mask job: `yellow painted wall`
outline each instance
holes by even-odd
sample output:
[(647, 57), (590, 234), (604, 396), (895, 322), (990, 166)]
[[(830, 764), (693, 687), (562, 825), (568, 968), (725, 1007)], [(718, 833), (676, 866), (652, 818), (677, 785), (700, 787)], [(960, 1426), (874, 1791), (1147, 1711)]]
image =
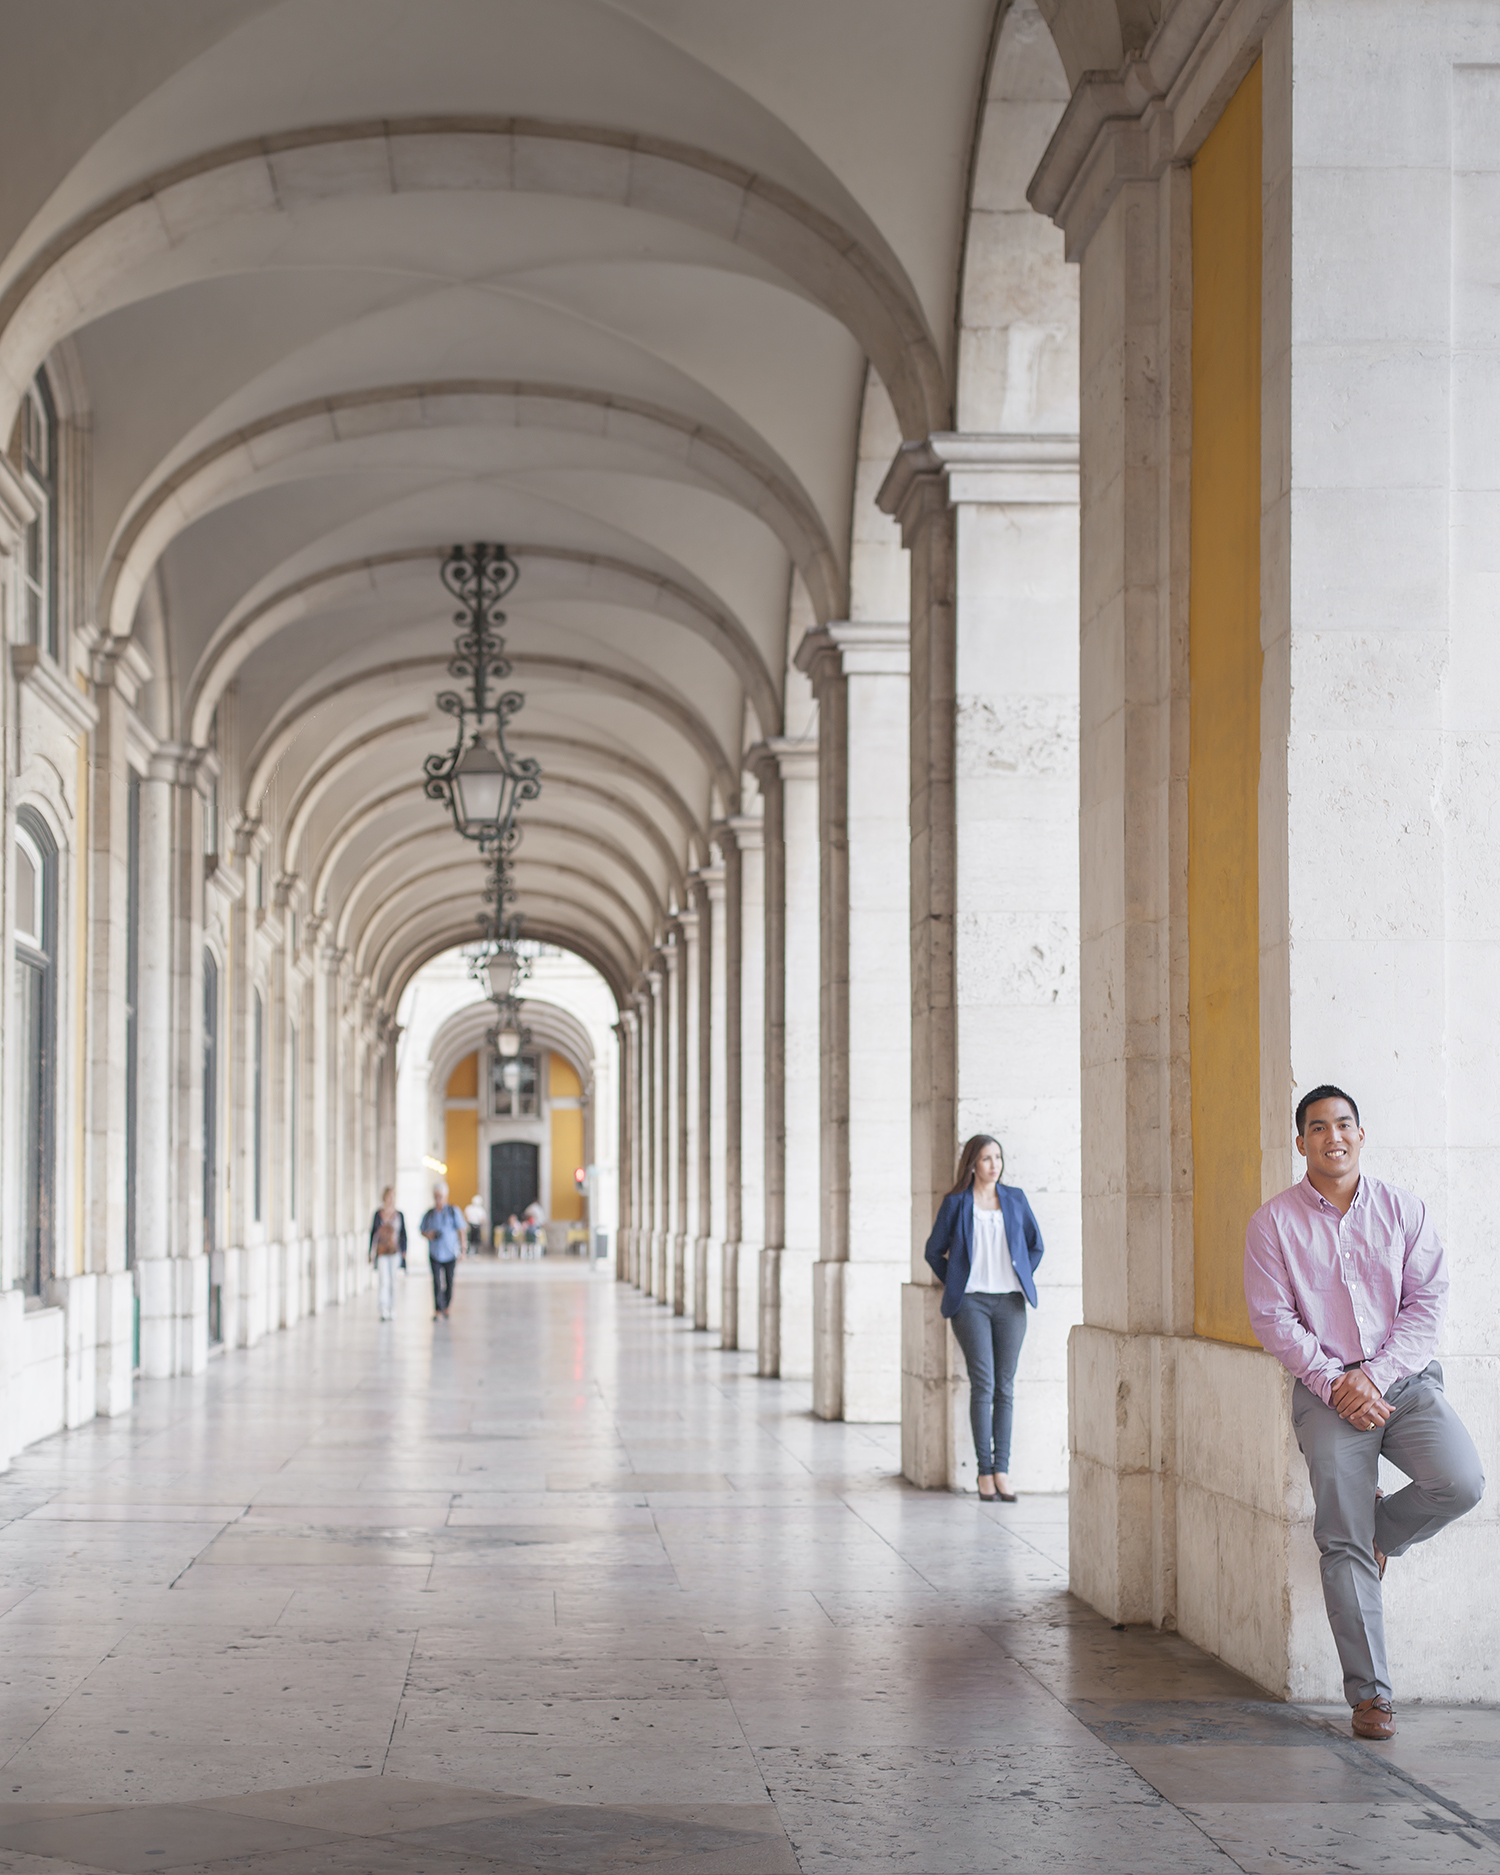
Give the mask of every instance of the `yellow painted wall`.
[(476, 1052), (460, 1061), (450, 1075), (445, 1092), (446, 1100), (475, 1100), (475, 1107), (447, 1108), (444, 1155), (451, 1201), (462, 1209), (480, 1189), (478, 1159), (478, 1113), (477, 1109), (478, 1059)]
[(1258, 62), (1239, 87), (1194, 162), (1192, 178), (1193, 263), (1188, 918), (1196, 1332), (1254, 1346), (1241, 1287), (1245, 1222), (1260, 1202), (1260, 1158), (1257, 789), (1259, 768), (1260, 612), (1261, 69)]
[[(584, 1127), (581, 1107), (553, 1108), (550, 1113), (551, 1145), (551, 1193), (548, 1209), (550, 1218), (565, 1221), (584, 1221), (586, 1208), (583, 1195), (574, 1185), (574, 1171), (584, 1163)], [(548, 1095), (551, 1100), (581, 1098), (582, 1089), (578, 1073), (562, 1055), (552, 1052), (548, 1064)]]

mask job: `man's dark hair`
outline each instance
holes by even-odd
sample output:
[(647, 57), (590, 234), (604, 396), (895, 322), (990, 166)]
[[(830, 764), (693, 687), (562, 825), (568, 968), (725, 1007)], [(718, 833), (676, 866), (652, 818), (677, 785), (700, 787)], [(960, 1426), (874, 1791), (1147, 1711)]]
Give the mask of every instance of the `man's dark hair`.
[(1345, 1100), (1352, 1109), (1357, 1126), (1359, 1122), (1359, 1109), (1353, 1097), (1337, 1086), (1325, 1084), (1314, 1088), (1301, 1099), (1296, 1108), (1296, 1132), (1299, 1139), (1304, 1137), (1305, 1116), (1310, 1106), (1324, 1100), (1338, 1098)]

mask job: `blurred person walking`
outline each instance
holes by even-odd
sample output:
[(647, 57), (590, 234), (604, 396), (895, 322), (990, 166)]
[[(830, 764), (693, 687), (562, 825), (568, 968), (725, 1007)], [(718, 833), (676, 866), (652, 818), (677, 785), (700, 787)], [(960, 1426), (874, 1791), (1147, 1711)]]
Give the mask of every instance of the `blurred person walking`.
[(427, 1240), (433, 1285), (435, 1320), (447, 1318), (451, 1304), (455, 1269), (464, 1241), (466, 1228), (463, 1214), (449, 1202), (449, 1189), (446, 1182), (440, 1181), (433, 1185), (433, 1206), (424, 1214), (419, 1229)]
[(374, 1214), (369, 1237), (369, 1256), (377, 1271), (380, 1320), (386, 1321), (394, 1318), (394, 1274), (398, 1259), (404, 1268), (407, 1246), (407, 1232), (403, 1214), (396, 1207), (395, 1189), (387, 1187), (382, 1193), (380, 1206)]

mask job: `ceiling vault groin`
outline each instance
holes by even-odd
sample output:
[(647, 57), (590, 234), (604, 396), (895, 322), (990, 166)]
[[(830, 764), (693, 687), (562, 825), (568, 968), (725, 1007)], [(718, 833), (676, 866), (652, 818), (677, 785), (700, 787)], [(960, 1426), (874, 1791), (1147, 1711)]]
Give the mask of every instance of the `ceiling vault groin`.
[(786, 548), (802, 576), (820, 622), (839, 615), (845, 604), (845, 583), (836, 553), (815, 507), (785, 465), (765, 463), (726, 435), (660, 406), (587, 387), (515, 381), (457, 380), (391, 386), (322, 397), (281, 410), (215, 440), (149, 486), (118, 527), (100, 578), (98, 612), (109, 637), (128, 636), (142, 587), (166, 543), (198, 517), (233, 496), (236, 486), (269, 471), (285, 472), (298, 458), (333, 445), (367, 442), (371, 436), (484, 422), (499, 427), (560, 429), (579, 435), (581, 411), (597, 426), (580, 433), (641, 446), (680, 473), (690, 474), (764, 521)]
[[(743, 684), (764, 735), (773, 734), (781, 711), (775, 685), (755, 642), (740, 623), (680, 583), (615, 557), (547, 546), (515, 545), (509, 549), (517, 562), (555, 572), (562, 568), (579, 580), (575, 590), (562, 578), (554, 591), (529, 589), (523, 598), (576, 596), (594, 602), (655, 613), (685, 627), (718, 650)], [(278, 633), (316, 617), (318, 601), (346, 600), (352, 590), (375, 591), (383, 571), (441, 564), (446, 548), (398, 550), (327, 568), (272, 594), (220, 628), (209, 645), (188, 692), (189, 740), (203, 743), (220, 693), (243, 661)]]
[[(706, 722), (678, 696), (640, 678), (589, 661), (514, 652), (511, 659), (515, 673), (551, 677), (561, 684), (586, 685), (638, 705), (680, 734), (704, 762), (727, 802), (738, 801), (738, 773)], [(252, 779), (245, 796), (246, 817), (254, 820), (260, 798), (300, 721), (337, 697), (347, 697), (351, 690), (382, 682), (405, 698), (411, 695), (410, 679), (421, 673), (438, 679), (449, 661), (442, 655), (430, 655), (378, 664), (361, 670), (356, 680), (332, 686), (303, 701), (293, 715), (280, 719), (248, 763)], [(428, 717), (405, 716), (364, 730), (330, 757), (298, 788), (285, 815), (284, 856), (291, 871), (298, 842), (320, 787), (326, 785), (344, 765), (362, 755), (373, 741), (428, 724)]]
[[(946, 32), (934, 36), (897, 0), (819, 0), (782, 22), (773, 59), (732, 1), (462, 0), (225, 0), (175, 36), (142, 15), (133, 34), (99, 27), (85, 0), (57, 0), (20, 33), (41, 70), (64, 48), (80, 83), (36, 139), (23, 112), (0, 118), (0, 417), (8, 428), (40, 369), (82, 461), (77, 666), (139, 673), (134, 753), (204, 800), (183, 821), (201, 845), (199, 932), (244, 918), (254, 958), (280, 945), (299, 982), (329, 958), (387, 1018), (420, 961), (475, 938), (486, 869), (424, 787), (424, 762), (455, 734), (436, 697), (454, 685), (454, 602), (440, 571), (457, 543), (503, 549), (519, 572), (504, 602), (505, 684), (526, 699), (504, 734), (515, 757), (540, 763), (542, 795), (522, 808), (514, 906), (531, 935), (586, 957), (625, 998), (680, 916), (712, 889), (731, 823), (759, 811), (754, 749), (813, 736), (816, 709), (793, 653), (808, 628), (905, 614), (908, 568), (872, 493), (899, 447), (955, 427), (966, 188), (990, 45), (1013, 0), (951, 0)], [(863, 36), (861, 57), (820, 64), (840, 34)]]
[(849, 329), (878, 370), (908, 440), (948, 426), (952, 398), (945, 370), (915, 293), (872, 229), (862, 238), (784, 186), (702, 148), (602, 126), (516, 118), (418, 117), (324, 125), (241, 141), (182, 162), (123, 188), (60, 231), (27, 262), (0, 295), (0, 419), (7, 430), (32, 372), (68, 329), (125, 300), (128, 271), (175, 253), (194, 236), (228, 219), (278, 214), (319, 199), (457, 190), (577, 196), (680, 221), (724, 240), (774, 267)]

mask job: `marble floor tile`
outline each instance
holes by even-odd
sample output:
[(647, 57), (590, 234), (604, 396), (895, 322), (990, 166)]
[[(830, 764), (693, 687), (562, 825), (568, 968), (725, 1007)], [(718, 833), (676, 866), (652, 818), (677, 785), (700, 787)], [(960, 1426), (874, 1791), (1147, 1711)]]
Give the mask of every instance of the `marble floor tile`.
[(1326, 1801), (1300, 1802), (1260, 1801), (1242, 1804), (1197, 1802), (1180, 1807), (1249, 1875), (1321, 1875), (1330, 1870), (1351, 1870), (1366, 1875), (1493, 1875), (1500, 1869), (1500, 1846), (1437, 1806)]
[(1500, 1711), (1408, 1708), (1389, 1746), (1352, 1741), (1342, 1710), (1287, 1708), (1171, 1633), (1116, 1632), (1067, 1594), (1067, 1501), (1031, 1495), (1000, 1513), (963, 1494), (916, 1492), (900, 1480), (897, 1430), (816, 1421), (805, 1384), (757, 1380), (752, 1356), (725, 1353), (637, 1293), (564, 1265), (464, 1268), (459, 1308), (440, 1336), (414, 1307), (384, 1336), (365, 1297), (178, 1381), (141, 1383), (133, 1416), (83, 1426), (24, 1451), (0, 1483), (0, 1875), (170, 1867), (184, 1875), (404, 1875), (661, 1868), (670, 1875), (994, 1875), (1231, 1875), (1239, 1871), (1500, 1870)]
[(24, 1821), (10, 1821), (0, 1803), (0, 1848), (54, 1857), (134, 1875), (147, 1870), (180, 1868), (213, 1856), (228, 1857), (299, 1848), (316, 1848), (329, 1840), (325, 1832), (271, 1818), (206, 1812), (194, 1806), (146, 1805)]

